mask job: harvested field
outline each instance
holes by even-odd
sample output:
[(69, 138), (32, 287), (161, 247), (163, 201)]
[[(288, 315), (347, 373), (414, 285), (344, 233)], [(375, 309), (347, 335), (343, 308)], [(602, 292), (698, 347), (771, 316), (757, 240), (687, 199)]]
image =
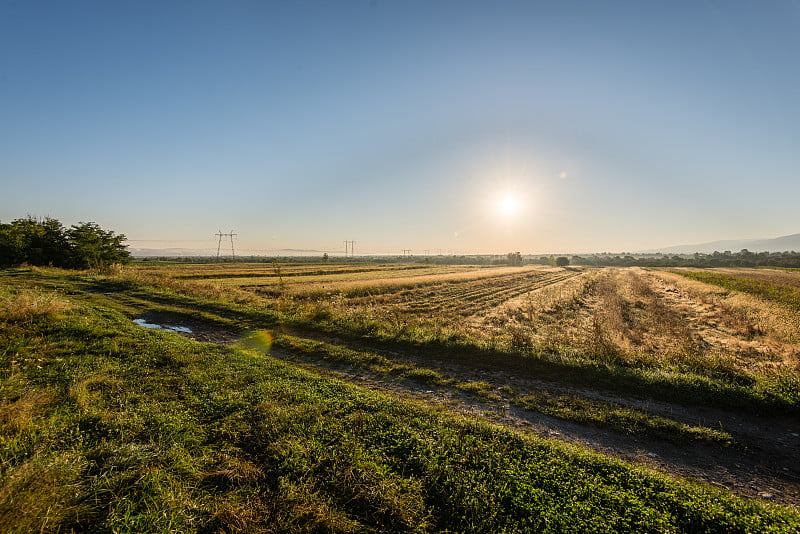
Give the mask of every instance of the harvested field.
[[(329, 320), (348, 330), (367, 330), (389, 336), (459, 339), (484, 347), (499, 347), (531, 353), (547, 352), (633, 367), (666, 369), (720, 377), (736, 381), (757, 382), (761, 377), (796, 372), (800, 363), (800, 312), (785, 303), (687, 278), (687, 272), (657, 271), (631, 268), (583, 269), (578, 268), (397, 265), (280, 265), (225, 264), (219, 265), (180, 266), (176, 270), (144, 267), (120, 276), (132, 280), (153, 280), (191, 293), (229, 295), (239, 300), (289, 310), (302, 320)], [(771, 270), (714, 269), (703, 276), (723, 276), (793, 290), (800, 280), (800, 273)]]
[[(9, 312), (12, 299), (6, 298), (7, 336), (30, 331), (26, 321), (65, 320), (88, 325), (94, 322), (71, 311), (89, 306), (102, 317), (127, 317), (129, 324), (167, 325), (173, 331), (156, 334), (175, 346), (170, 366), (175, 384), (194, 351), (239, 350), (258, 360), (278, 359), (326, 378), (333, 377), (396, 397), (497, 425), (532, 437), (553, 439), (751, 499), (795, 508), (800, 505), (800, 398), (797, 329), (800, 312), (782, 302), (704, 282), (671, 271), (631, 268), (469, 267), (315, 265), (282, 266), (206, 265), (176, 268), (137, 266), (116, 274), (63, 275), (58, 271), (39, 270), (18, 280), (18, 294), (39, 293), (48, 297), (47, 313), (30, 319)], [(70, 388), (85, 411), (98, 403), (102, 392), (122, 390), (122, 380), (90, 375)], [(16, 340), (7, 372), (8, 379), (48, 364), (23, 338)], [(138, 350), (139, 340), (105, 341), (119, 326), (107, 326), (94, 338), (100, 355)], [(17, 429), (35, 421), (22, 407), (29, 397), (21, 396), (4, 413), (6, 428)], [(252, 455), (246, 441), (225, 442), (240, 462), (272, 462)], [(228, 431), (234, 438), (251, 424), (234, 418)], [(235, 389), (223, 394), (238, 406), (248, 407)], [(207, 392), (201, 381), (174, 390), (181, 400), (187, 387)], [(292, 391), (280, 386), (281, 393), (256, 409), (267, 409), (275, 399)], [(750, 271), (738, 270), (723, 275), (746, 279)], [(221, 380), (239, 379), (220, 368)], [(362, 407), (352, 417), (364, 425)], [(248, 371), (241, 384), (256, 383)], [(52, 392), (48, 389), (37, 392), (45, 401)], [(330, 447), (322, 432), (321, 451)]]

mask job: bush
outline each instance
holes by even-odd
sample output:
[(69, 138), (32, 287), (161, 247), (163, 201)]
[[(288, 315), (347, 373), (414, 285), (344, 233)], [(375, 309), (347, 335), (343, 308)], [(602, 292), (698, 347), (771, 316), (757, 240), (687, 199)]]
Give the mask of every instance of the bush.
[(7, 224), (0, 224), (0, 266), (10, 266), (24, 263), (40, 266), (52, 266), (72, 268), (100, 268), (115, 264), (123, 264), (130, 262), (130, 254), (123, 243), (127, 238), (122, 234), (116, 235), (111, 231), (105, 231), (94, 222), (80, 223), (66, 230), (57, 219), (47, 218), (41, 220), (28, 216), (27, 218), (15, 220)]

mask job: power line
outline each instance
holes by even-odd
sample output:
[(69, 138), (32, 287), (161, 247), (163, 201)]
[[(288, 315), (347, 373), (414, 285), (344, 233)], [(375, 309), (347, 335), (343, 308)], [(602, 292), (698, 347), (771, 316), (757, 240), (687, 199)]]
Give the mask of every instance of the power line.
[(218, 243), (217, 258), (219, 261), (221, 244), (224, 237), (230, 238), (231, 248), (231, 255), (232, 259), (235, 259), (234, 241), (233, 238), (238, 235), (231, 230), (230, 233), (223, 233), (220, 231), (215, 235), (219, 237)]

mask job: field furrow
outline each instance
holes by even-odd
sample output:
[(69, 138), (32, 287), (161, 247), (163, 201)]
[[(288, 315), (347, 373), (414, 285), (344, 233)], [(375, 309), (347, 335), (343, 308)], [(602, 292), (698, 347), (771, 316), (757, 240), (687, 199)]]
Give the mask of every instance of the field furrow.
[(447, 310), (456, 311), (461, 315), (470, 315), (500, 305), (506, 301), (548, 285), (555, 284), (563, 280), (573, 277), (575, 273), (558, 271), (519, 276), (512, 276), (486, 281), (477, 281), (463, 284), (456, 288), (451, 288), (438, 292), (428, 292), (423, 295), (419, 295), (403, 303), (405, 310), (411, 312), (423, 312), (433, 310)]

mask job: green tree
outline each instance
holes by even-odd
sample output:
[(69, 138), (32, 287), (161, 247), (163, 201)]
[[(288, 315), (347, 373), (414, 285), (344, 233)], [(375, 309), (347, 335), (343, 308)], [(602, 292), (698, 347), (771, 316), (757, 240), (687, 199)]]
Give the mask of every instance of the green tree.
[(105, 231), (93, 222), (82, 222), (71, 227), (67, 232), (67, 237), (71, 245), (72, 259), (72, 266), (78, 268), (96, 268), (118, 263), (128, 263), (130, 259), (130, 254), (123, 242), (127, 239), (124, 234), (115, 235), (113, 231)]
[(516, 266), (522, 265), (522, 258), (520, 252), (509, 252), (507, 255), (507, 262), (509, 265)]
[(19, 264), (27, 261), (27, 255), (26, 253), (28, 240), (26, 235), (18, 223), (22, 220), (18, 220), (8, 224), (0, 224), (0, 265), (6, 266)]
[(95, 222), (81, 223), (66, 230), (58, 220), (50, 218), (40, 219), (29, 216), (4, 224), (0, 224), (0, 266), (18, 265), (24, 263), (33, 265), (82, 268), (106, 266), (115, 263), (127, 263), (130, 259), (130, 255), (123, 243), (126, 239), (124, 235), (102, 230)]
[(569, 265), (570, 261), (568, 257), (562, 256), (560, 256), (555, 259), (555, 265), (559, 267), (564, 267)]
[(50, 218), (40, 220), (30, 216), (15, 220), (8, 224), (0, 224), (0, 265), (17, 265), (23, 263), (39, 265), (67, 266), (70, 260), (70, 245), (65, 234), (64, 228), (58, 220)]

